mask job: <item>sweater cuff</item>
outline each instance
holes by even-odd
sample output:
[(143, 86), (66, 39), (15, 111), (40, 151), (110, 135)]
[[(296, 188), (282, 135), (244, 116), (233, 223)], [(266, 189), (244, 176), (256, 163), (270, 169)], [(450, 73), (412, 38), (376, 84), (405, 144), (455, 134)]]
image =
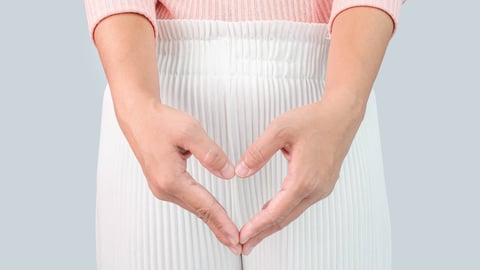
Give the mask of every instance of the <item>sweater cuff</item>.
[(333, 23), (337, 16), (342, 12), (350, 8), (363, 6), (372, 7), (382, 10), (390, 16), (394, 25), (392, 35), (396, 32), (399, 16), (401, 5), (407, 0), (334, 0), (330, 17), (328, 24), (329, 28), (329, 31), (331, 34)]
[(98, 24), (104, 19), (112, 15), (124, 13), (135, 13), (143, 16), (148, 19), (152, 26), (155, 39), (157, 37), (158, 31), (156, 21), (156, 12), (155, 7), (157, 0), (145, 0), (141, 1), (129, 0), (125, 1), (111, 0), (105, 0), (101, 1), (97, 0), (84, 0), (89, 32), (92, 42), (94, 42), (94, 32)]

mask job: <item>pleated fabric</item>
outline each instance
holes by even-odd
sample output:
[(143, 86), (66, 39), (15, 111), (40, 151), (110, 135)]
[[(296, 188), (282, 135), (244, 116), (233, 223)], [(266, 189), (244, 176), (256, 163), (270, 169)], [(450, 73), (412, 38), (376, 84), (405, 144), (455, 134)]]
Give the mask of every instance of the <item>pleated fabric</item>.
[[(150, 191), (140, 166), (119, 127), (114, 113), (110, 90), (107, 85), (104, 97), (99, 152), (97, 182), (97, 270), (220, 269), (262, 269), (389, 270), (391, 263), (390, 224), (374, 90), (368, 102), (366, 113), (343, 164), (337, 184), (330, 196), (314, 205), (287, 227), (266, 239), (255, 248), (249, 256), (236, 256), (220, 243), (199, 218), (174, 204), (156, 199)], [(158, 20), (157, 50), (161, 98), (163, 103), (187, 112), (199, 120), (210, 137), (221, 146), (233, 162), (238, 161), (242, 154), (275, 117), (291, 109), (320, 100), (323, 95), (326, 62), (329, 44), (328, 24), (276, 20), (231, 22), (214, 20)], [(193, 157), (188, 160), (187, 169), (195, 179), (207, 188), (225, 208), (239, 228), (245, 223), (280, 189), (283, 178), (287, 173), (287, 162), (279, 151), (259, 173), (247, 179), (221, 180), (210, 173)]]

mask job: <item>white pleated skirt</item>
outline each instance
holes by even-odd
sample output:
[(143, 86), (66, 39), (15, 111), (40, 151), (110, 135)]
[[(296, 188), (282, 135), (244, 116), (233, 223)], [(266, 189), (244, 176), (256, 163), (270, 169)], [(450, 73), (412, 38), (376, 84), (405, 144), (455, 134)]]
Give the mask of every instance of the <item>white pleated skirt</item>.
[[(97, 270), (177, 270), (189, 269), (214, 270), (218, 269), (277, 270), (297, 269), (348, 270), (391, 270), (390, 222), (382, 160), (382, 155), (374, 90), (370, 95), (365, 116), (342, 166), (337, 184), (330, 196), (312, 206), (297, 219), (282, 230), (264, 240), (247, 256), (236, 256), (220, 243), (200, 219), (173, 203), (157, 200), (150, 191), (140, 166), (119, 127), (114, 112), (110, 90), (107, 85), (104, 96), (98, 163), (96, 212)], [(189, 113), (199, 120), (212, 139), (221, 146), (234, 164), (275, 117), (291, 109), (320, 100), (323, 94), (326, 62), (329, 45), (327, 24), (286, 21), (251, 21), (231, 22), (212, 20), (157, 20), (159, 34), (157, 48), (161, 98), (164, 103)], [(188, 161), (187, 169), (195, 179), (207, 188), (225, 208), (239, 228), (245, 223), (280, 189), (282, 181), (287, 172), (287, 162), (279, 151), (259, 173), (247, 179), (221, 180), (210, 173), (192, 156)]]

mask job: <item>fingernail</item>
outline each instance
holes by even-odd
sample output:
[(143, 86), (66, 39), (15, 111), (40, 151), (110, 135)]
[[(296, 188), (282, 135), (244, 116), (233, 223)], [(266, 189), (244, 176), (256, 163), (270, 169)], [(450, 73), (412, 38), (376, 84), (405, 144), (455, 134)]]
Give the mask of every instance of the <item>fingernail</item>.
[(228, 248), (232, 251), (231, 252), (238, 256), (242, 253), (242, 249), (240, 245), (238, 245), (234, 247), (230, 247)]
[(234, 176), (235, 175), (235, 171), (234, 166), (227, 162), (225, 166), (222, 168), (220, 172), (222, 176), (226, 178), (230, 178)]
[(242, 244), (242, 245), (246, 243), (249, 239), (250, 238), (242, 238), (244, 239), (240, 238), (240, 244)]
[(252, 170), (247, 167), (244, 161), (241, 161), (237, 166), (235, 169), (235, 174), (239, 176), (240, 177), (245, 177), (249, 176), (252, 171)]
[(254, 247), (252, 246), (246, 246), (248, 247), (244, 247), (242, 251), (242, 254), (245, 255), (249, 255), (252, 250)]

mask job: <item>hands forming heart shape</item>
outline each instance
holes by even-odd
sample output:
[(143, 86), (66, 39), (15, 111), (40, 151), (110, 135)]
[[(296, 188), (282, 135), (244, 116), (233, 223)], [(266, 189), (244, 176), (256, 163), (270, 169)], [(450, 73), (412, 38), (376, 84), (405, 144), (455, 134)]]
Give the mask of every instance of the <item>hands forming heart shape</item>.
[[(154, 101), (134, 112), (128, 112), (128, 117), (120, 118), (119, 123), (134, 153), (141, 165), (151, 191), (158, 199), (172, 202), (195, 214), (205, 222), (220, 242), (227, 246), (235, 254), (248, 255), (255, 246), (268, 236), (282, 229), (299, 216), (310, 206), (329, 195), (333, 189), (338, 178), (341, 166), (364, 115), (365, 103), (358, 104), (338, 99), (334, 100), (326, 99), (288, 111), (274, 119), (259, 138), (247, 149), (235, 167), (220, 147), (209, 137), (196, 119), (184, 112)], [(285, 177), (280, 191), (272, 198), (239, 230), (223, 208), (211, 193), (196, 181), (192, 177), (186, 170), (187, 159), (193, 154), (205, 168), (218, 177), (225, 179), (230, 179), (235, 176), (243, 178), (251, 176), (260, 170), (279, 149), (288, 162), (288, 173)]]

